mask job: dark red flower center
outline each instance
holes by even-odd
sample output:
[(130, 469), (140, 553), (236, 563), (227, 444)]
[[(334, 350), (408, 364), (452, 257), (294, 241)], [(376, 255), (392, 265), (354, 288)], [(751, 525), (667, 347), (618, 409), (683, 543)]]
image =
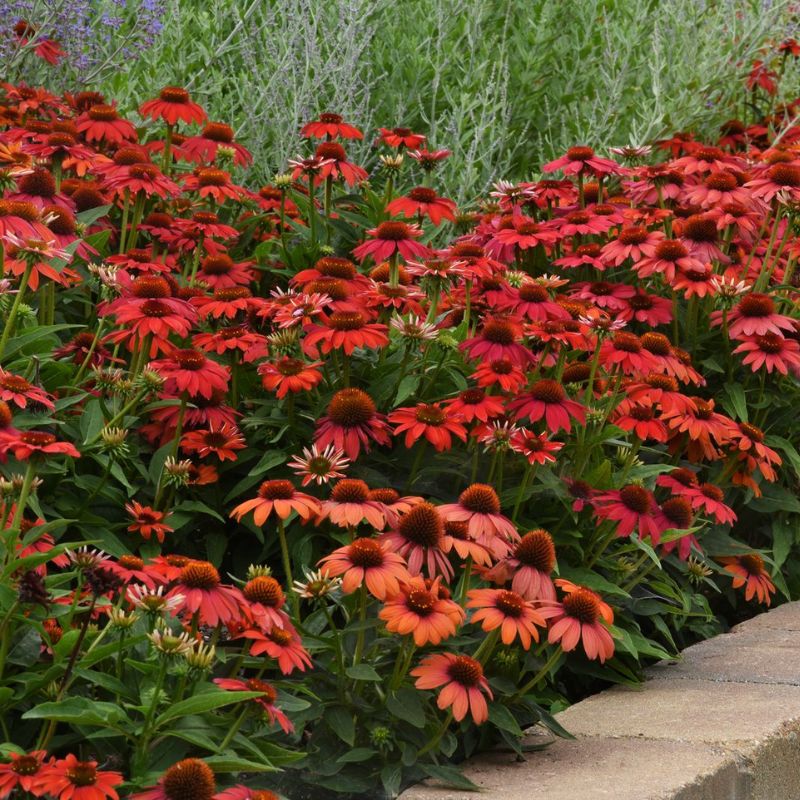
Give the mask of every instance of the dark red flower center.
[(173, 358), (182, 370), (197, 371), (203, 368), (207, 361), (205, 355), (201, 352), (190, 349), (184, 349), (175, 351)]
[(756, 442), (763, 442), (764, 434), (762, 430), (754, 425), (746, 422), (740, 422), (739, 427), (741, 430), (747, 437)]
[(562, 402), (566, 399), (566, 394), (562, 385), (553, 379), (539, 379), (532, 387), (530, 391), (531, 395), (535, 400), (546, 403), (557, 404)]
[(437, 198), (436, 190), (426, 187), (415, 187), (409, 192), (408, 197), (415, 202), (426, 203), (433, 203)]
[(142, 180), (154, 180), (159, 174), (159, 170), (155, 165), (143, 163), (141, 164), (134, 164), (129, 169), (129, 173), (130, 177)]
[(228, 255), (220, 254), (222, 255), (208, 256), (202, 261), (202, 271), (208, 275), (224, 275), (230, 272), (235, 266), (233, 261)]
[(406, 594), (405, 603), (409, 610), (421, 617), (429, 616), (433, 611), (437, 598), (429, 591), (422, 589), (413, 589)]
[(234, 135), (233, 129), (227, 124), (216, 122), (209, 122), (204, 128), (202, 132), (202, 137), (215, 142), (230, 143), (233, 141)]
[(276, 479), (263, 482), (259, 489), (259, 496), (266, 500), (291, 500), (295, 493), (295, 489), (293, 485), (290, 481), (282, 479)]
[(190, 758), (178, 762), (166, 770), (162, 780), (162, 789), (168, 800), (211, 800), (216, 790), (215, 779), (212, 769), (200, 759)]
[(773, 300), (767, 295), (758, 293), (752, 293), (742, 298), (738, 305), (738, 309), (741, 314), (746, 317), (767, 317), (771, 315), (775, 312), (775, 308)]
[(339, 481), (333, 488), (331, 494), (331, 500), (338, 503), (365, 503), (369, 498), (369, 489), (368, 485), (365, 481), (358, 479), (350, 479), (346, 478)]
[(398, 526), (398, 532), (407, 540), (419, 546), (434, 548), (439, 547), (444, 531), (443, 521), (436, 507), (429, 503), (423, 502), (415, 505), (401, 519)]
[(336, 161), (346, 161), (347, 157), (346, 152), (343, 146), (337, 142), (329, 141), (331, 142), (323, 142), (316, 147), (315, 154), (316, 156), (323, 159), (332, 159)]
[(377, 228), (376, 233), (376, 239), (392, 241), (401, 241), (411, 238), (411, 230), (407, 223), (396, 221), (382, 222)]
[(197, 170), (198, 183), (200, 187), (213, 186), (226, 186), (229, 181), (229, 175), (226, 171), (210, 168), (205, 168)]
[(671, 354), (671, 344), (668, 338), (662, 334), (650, 332), (643, 334), (640, 341), (643, 348), (654, 355), (663, 356), (667, 356)]
[(780, 353), (783, 349), (785, 342), (783, 338), (773, 333), (768, 333), (761, 335), (757, 335), (755, 338), (756, 343), (761, 351), (768, 354), (775, 354)]
[(667, 500), (662, 504), (661, 509), (664, 514), (675, 529), (685, 529), (691, 526), (693, 515), (691, 504), (688, 499), (680, 497), (674, 497)]
[(422, 404), (415, 409), (415, 416), (418, 421), (431, 426), (439, 426), (444, 424), (447, 418), (445, 412), (440, 408), (433, 404)]
[(139, 557), (132, 555), (123, 555), (118, 560), (119, 565), (128, 570), (144, 570), (144, 561)]
[(332, 124), (337, 125), (341, 123), (343, 119), (341, 115), (333, 113), (326, 112), (319, 115), (319, 121), (328, 124)]
[(632, 353), (637, 353), (641, 351), (642, 347), (642, 343), (637, 335), (625, 332), (619, 332), (614, 335), (613, 339), (613, 343), (616, 350)]
[(587, 589), (580, 587), (566, 595), (563, 599), (563, 606), (567, 615), (579, 621), (583, 624), (593, 624), (597, 622), (600, 617), (600, 607), (598, 598), (594, 593)]
[(651, 496), (647, 489), (641, 486), (634, 484), (629, 484), (621, 489), (619, 493), (621, 502), (630, 510), (638, 514), (645, 514), (649, 512), (651, 505)]
[(118, 119), (119, 115), (114, 107), (104, 104), (97, 104), (90, 107), (87, 112), (90, 119), (97, 121), (101, 121), (110, 122)]
[(188, 103), (190, 98), (188, 91), (182, 87), (168, 86), (161, 90), (159, 97), (161, 100), (169, 103), (184, 104)]
[(746, 570), (749, 575), (759, 576), (765, 573), (763, 557), (755, 553), (745, 555), (739, 556), (738, 560), (740, 565)]
[(712, 243), (716, 241), (718, 232), (715, 220), (713, 218), (700, 214), (696, 214), (688, 217), (685, 221), (683, 229), (683, 236), (691, 241)]
[(451, 680), (467, 688), (472, 688), (478, 685), (483, 677), (483, 670), (480, 662), (466, 655), (458, 655), (447, 667), (447, 673)]
[(473, 484), (462, 492), (459, 498), (459, 504), (470, 512), (481, 514), (499, 514), (501, 509), (499, 498), (495, 490), (491, 486), (484, 484)]
[(44, 197), (52, 197), (56, 192), (56, 185), (54, 177), (47, 169), (41, 168), (37, 168), (31, 173), (22, 177), (19, 183), (19, 188), (20, 192), (25, 194)]
[(800, 167), (784, 163), (780, 163), (772, 165), (767, 171), (767, 177), (773, 182), (782, 186), (796, 187), (800, 187)]
[(587, 161), (595, 156), (593, 148), (586, 146), (575, 146), (568, 149), (566, 155), (569, 160), (574, 161)]
[(218, 572), (214, 566), (209, 562), (205, 561), (192, 561), (181, 570), (179, 579), (179, 583), (193, 589), (210, 590), (215, 589), (220, 583), (220, 577)]
[(515, 548), (514, 556), (522, 565), (531, 567), (539, 571), (547, 574), (551, 573), (555, 565), (556, 553), (552, 537), (545, 529), (536, 529), (525, 534)]
[(718, 487), (709, 483), (701, 483), (699, 489), (704, 496), (716, 502), (721, 503), (724, 498), (724, 492)]
[(334, 395), (327, 409), (328, 416), (334, 423), (343, 427), (357, 427), (365, 424), (372, 420), (376, 412), (375, 404), (369, 396), (361, 390), (356, 388), (342, 389)]
[(284, 600), (284, 595), (281, 587), (277, 580), (268, 576), (257, 576), (246, 583), (243, 589), (243, 594), (248, 601), (258, 603), (266, 607), (277, 608), (281, 606)]
[(620, 232), (618, 239), (619, 242), (625, 245), (634, 245), (644, 243), (648, 236), (648, 232), (646, 228), (638, 226), (626, 229)]
[(351, 280), (357, 276), (357, 269), (353, 263), (347, 259), (330, 256), (320, 258), (316, 263), (315, 267), (320, 273), (328, 277), (337, 278), (344, 280)]
[(383, 565), (385, 559), (383, 549), (375, 540), (366, 538), (360, 538), (355, 540), (349, 545), (348, 550), (349, 559), (354, 566), (366, 569), (379, 567)]
[(502, 320), (490, 320), (483, 327), (482, 335), (484, 339), (495, 344), (506, 345), (510, 345), (514, 343), (515, 337), (514, 327), (509, 323)]
[(66, 771), (66, 776), (73, 785), (78, 787), (95, 785), (97, 778), (97, 772), (95, 766), (90, 762), (78, 762)]
[(367, 323), (366, 319), (363, 314), (357, 311), (340, 311), (332, 313), (328, 322), (329, 327), (338, 331), (352, 331), (362, 329)]
[(20, 440), (26, 444), (35, 447), (43, 447), (52, 444), (56, 441), (56, 436), (47, 432), (35, 431), (26, 431), (20, 435)]

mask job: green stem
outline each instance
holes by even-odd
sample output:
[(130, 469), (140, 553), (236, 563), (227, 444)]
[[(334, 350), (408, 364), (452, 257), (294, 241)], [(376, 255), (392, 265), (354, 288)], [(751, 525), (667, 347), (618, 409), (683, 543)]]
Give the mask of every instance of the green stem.
[(33, 261), (29, 260), (23, 273), (18, 290), (16, 294), (0, 340), (0, 358), (2, 358), (9, 339), (13, 331), (17, 316), (24, 297), (25, 292), (33, 267)]
[(360, 664), (363, 653), (365, 641), (366, 629), (365, 625), (367, 614), (367, 605), (368, 595), (366, 585), (362, 585), (360, 589), (359, 606), (359, 629), (357, 633), (357, 637), (353, 660), (353, 666)]
[(35, 475), (36, 467), (33, 459), (29, 459), (24, 476), (19, 498), (15, 507), (15, 511), (10, 528), (6, 535), (6, 565), (10, 564), (15, 558), (17, 542), (21, 528), (21, 524)]
[(290, 556), (286, 534), (283, 520), (279, 517), (277, 523), (277, 528), (279, 539), (287, 589), (291, 599), (291, 604), (296, 620), (299, 620), (299, 596), (296, 592), (292, 591), (293, 581)]
[(523, 685), (515, 694), (512, 698), (523, 697), (537, 685), (543, 678), (545, 678), (551, 669), (561, 656), (562, 650), (560, 646), (557, 646), (554, 651), (534, 677)]

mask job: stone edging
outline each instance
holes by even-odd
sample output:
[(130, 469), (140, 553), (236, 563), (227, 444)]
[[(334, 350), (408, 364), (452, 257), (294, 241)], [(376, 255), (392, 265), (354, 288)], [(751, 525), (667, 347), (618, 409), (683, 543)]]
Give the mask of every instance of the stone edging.
[[(648, 670), (648, 679), (642, 688), (614, 687), (575, 705), (558, 715), (558, 719), (578, 740), (558, 740), (545, 750), (528, 753), (525, 761), (516, 761), (513, 753), (489, 753), (465, 764), (465, 774), (483, 789), (481, 797), (503, 800), (760, 800), (800, 800), (800, 601), (779, 607), (733, 628), (730, 632), (685, 649), (679, 662), (663, 662)], [(404, 791), (399, 800), (475, 800), (475, 793), (438, 788), (430, 781)]]

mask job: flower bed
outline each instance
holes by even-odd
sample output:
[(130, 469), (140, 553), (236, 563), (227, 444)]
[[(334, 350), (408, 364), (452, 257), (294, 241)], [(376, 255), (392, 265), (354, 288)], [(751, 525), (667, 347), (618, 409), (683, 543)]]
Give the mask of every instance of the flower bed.
[(612, 148), (617, 161), (578, 145), (545, 167), (542, 181), (498, 185), (473, 211), (464, 211), (434, 188), (437, 168), (448, 155), (408, 128), (380, 129), (372, 164), (350, 163), (346, 146), (363, 132), (329, 112), (304, 127), (310, 151), (258, 192), (245, 186), (250, 155), (225, 124), (210, 121), (185, 90), (170, 86), (139, 108), (140, 125), (96, 92), (65, 96), (5, 83), (0, 210), (3, 250), (0, 416), (3, 581), (0, 585), (0, 702), (7, 760), (0, 767), (0, 797), (14, 791), (69, 800), (110, 798), (264, 800), (282, 786), (289, 796), (393, 793), (426, 775), (469, 789), (455, 763), (477, 749), (501, 741), (521, 754), (521, 730), (536, 722), (567, 736), (550, 714), (603, 681), (636, 683), (642, 662), (665, 657), (797, 584), (789, 558), (798, 522), (796, 426), (800, 348), (796, 270), (800, 148), (793, 107), (774, 110), (762, 124), (730, 123), (716, 145), (681, 135), (650, 148)]

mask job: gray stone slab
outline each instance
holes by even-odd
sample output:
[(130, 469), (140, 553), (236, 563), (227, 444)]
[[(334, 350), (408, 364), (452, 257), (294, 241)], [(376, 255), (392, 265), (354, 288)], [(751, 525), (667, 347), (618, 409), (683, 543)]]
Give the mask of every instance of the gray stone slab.
[[(721, 749), (684, 743), (629, 739), (614, 739), (590, 737), (574, 741), (558, 740), (546, 749), (529, 754), (525, 762), (517, 762), (513, 754), (495, 753), (483, 756), (465, 769), (465, 774), (483, 790), (483, 796), (507, 800), (657, 800), (744, 800), (744, 782), (733, 757)], [(437, 787), (431, 782), (413, 787), (402, 794), (401, 800), (476, 800), (475, 793)]]
[(678, 660), (661, 662), (646, 671), (648, 679), (658, 679), (690, 678), (698, 680), (750, 683), (783, 684), (800, 686), (800, 632), (765, 627), (760, 629), (744, 628), (712, 639), (687, 648)]
[(557, 715), (559, 722), (573, 734), (609, 737), (632, 737), (713, 744), (746, 750), (776, 734), (783, 724), (796, 722), (800, 729), (800, 687), (787, 685), (725, 683), (690, 679), (649, 681), (643, 689), (616, 687), (589, 698)]
[(756, 616), (736, 626), (731, 630), (734, 632), (748, 630), (777, 629), (800, 632), (800, 601), (782, 605), (765, 613)]

